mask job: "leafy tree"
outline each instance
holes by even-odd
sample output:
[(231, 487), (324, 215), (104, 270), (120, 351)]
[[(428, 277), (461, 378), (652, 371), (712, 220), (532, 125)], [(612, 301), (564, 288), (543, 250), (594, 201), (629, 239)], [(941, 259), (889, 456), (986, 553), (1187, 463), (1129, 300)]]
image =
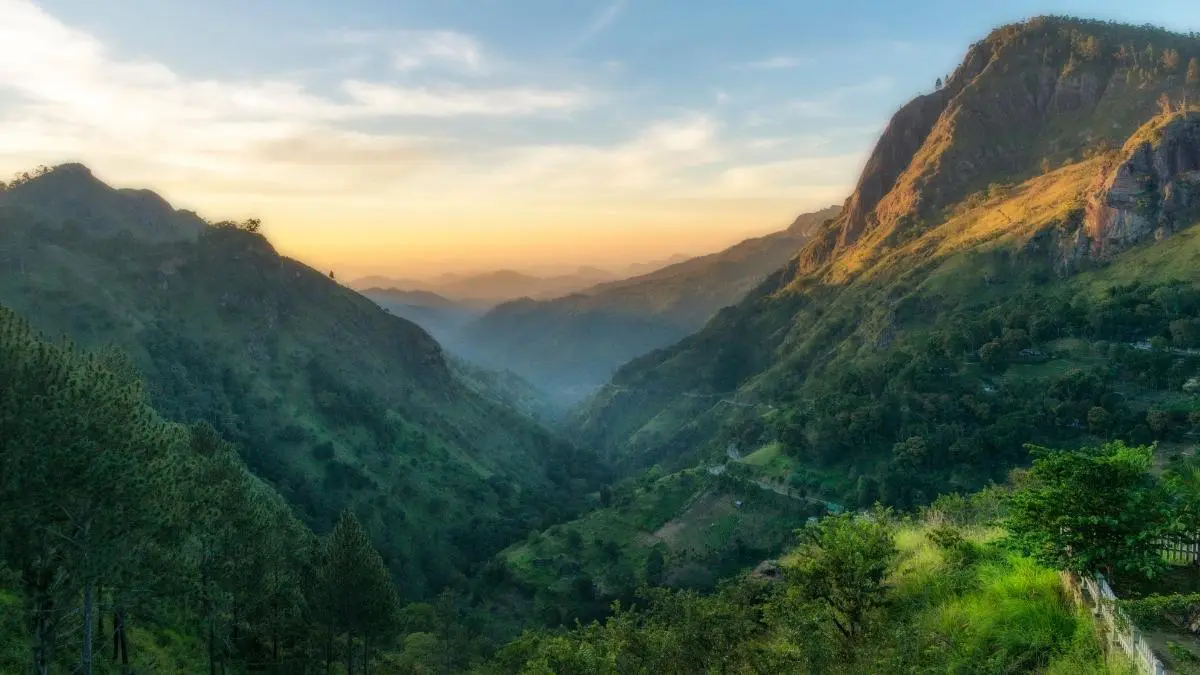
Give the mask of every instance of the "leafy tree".
[(1081, 572), (1102, 571), (1111, 578), (1115, 575), (1154, 576), (1165, 565), (1160, 554), (1160, 541), (1172, 533), (1173, 523), (1168, 494), (1150, 472), (1153, 447), (1131, 447), (1117, 441), (1105, 445), (1077, 450), (1058, 450), (1029, 446), (1030, 451), (1036, 458), (1028, 475), (1028, 483), (1012, 494), (1007, 526), (1015, 542), (1044, 564), (1055, 568)]
[(661, 584), (665, 565), (665, 558), (661, 546), (655, 546), (651, 551), (647, 559), (645, 566), (645, 582), (649, 585), (657, 585)]
[(1186, 82), (1191, 85), (1200, 84), (1200, 60), (1193, 56), (1189, 61), (1186, 76)]
[(829, 612), (829, 619), (847, 642), (856, 642), (866, 629), (873, 612), (886, 604), (888, 588), (886, 580), (898, 560), (899, 554), (893, 536), (888, 511), (878, 510), (870, 515), (846, 513), (826, 517), (800, 531), (802, 541), (795, 562), (784, 568), (790, 588), (798, 600), (817, 604)]

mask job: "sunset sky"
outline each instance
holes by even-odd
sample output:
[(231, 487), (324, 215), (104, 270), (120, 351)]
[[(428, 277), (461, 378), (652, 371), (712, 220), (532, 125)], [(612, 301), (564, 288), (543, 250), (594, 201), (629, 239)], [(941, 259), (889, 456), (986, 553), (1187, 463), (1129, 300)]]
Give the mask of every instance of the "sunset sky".
[(894, 109), (956, 66), (967, 45), (1000, 23), (1039, 13), (1070, 13), (1196, 30), (1193, 1), (1007, 1), (1003, 3), (755, 0), (254, 0), (0, 0), (0, 176), (36, 165), (80, 160), (111, 184), (154, 188), (176, 204), (215, 218), (261, 216), (265, 231), (282, 251), (346, 275), (384, 273), (407, 276), (500, 267), (613, 265), (716, 250), (743, 237), (781, 229), (798, 213), (844, 200), (872, 144)]

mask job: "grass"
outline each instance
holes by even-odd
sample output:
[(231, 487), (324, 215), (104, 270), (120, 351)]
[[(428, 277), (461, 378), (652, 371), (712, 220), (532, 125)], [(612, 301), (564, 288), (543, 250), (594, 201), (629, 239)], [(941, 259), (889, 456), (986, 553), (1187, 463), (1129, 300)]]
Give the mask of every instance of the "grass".
[(773, 442), (764, 446), (744, 457), (741, 461), (746, 464), (757, 467), (764, 467), (776, 460), (782, 451), (782, 445), (778, 442)]
[(1124, 663), (1106, 664), (1090, 618), (1072, 607), (1062, 588), (1058, 573), (1004, 550), (999, 541), (1005, 533), (997, 528), (968, 528), (962, 533), (975, 551), (976, 561), (964, 564), (950, 560), (928, 537), (929, 527), (918, 525), (901, 528), (895, 538), (904, 559), (892, 578), (898, 603), (892, 620), (908, 621), (919, 639), (924, 672), (975, 673), (1043, 672), (1048, 673), (1123, 673)]

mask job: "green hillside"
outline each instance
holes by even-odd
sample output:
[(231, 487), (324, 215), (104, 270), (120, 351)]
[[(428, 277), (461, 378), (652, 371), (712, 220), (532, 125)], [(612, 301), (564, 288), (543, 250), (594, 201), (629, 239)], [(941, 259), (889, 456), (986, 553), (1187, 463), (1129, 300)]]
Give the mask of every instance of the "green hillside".
[[(112, 345), (127, 352), (148, 381), (154, 406), (171, 420), (208, 422), (236, 445), (247, 464), (280, 492), (318, 533), (329, 530), (342, 507), (358, 512), (407, 597), (419, 597), (457, 579), (531, 528), (541, 528), (582, 510), (601, 472), (594, 458), (573, 448), (521, 414), (482, 395), (455, 376), (439, 346), (424, 332), (315, 270), (278, 255), (263, 236), (232, 225), (207, 226), (195, 237), (142, 238), (137, 228), (119, 229), (121, 196), (79, 166), (67, 166), (8, 189), (0, 205), (0, 303), (15, 310), (40, 330), (67, 336), (88, 348)], [(63, 190), (80, 196), (69, 214), (53, 196)], [(168, 219), (156, 224), (169, 230), (177, 225)]]
[[(838, 502), (917, 503), (947, 489), (974, 488), (1024, 460), (1023, 440), (1070, 443), (1106, 436), (1183, 439), (1200, 404), (1184, 386), (1199, 366), (1187, 330), (1199, 310), (1190, 264), (1200, 151), (1195, 134), (1200, 115), (1162, 112), (1161, 98), (1178, 102), (1200, 90), (1159, 58), (1170, 49), (1185, 63), (1200, 50), (1196, 39), (1157, 30), (1049, 17), (999, 29), (974, 46), (944, 88), (902, 107), (884, 134), (845, 210), (787, 267), (679, 345), (628, 363), (575, 420), (581, 436), (629, 467), (681, 468), (736, 448), (744, 454), (770, 442), (780, 442), (794, 482)], [(1163, 339), (1144, 350), (1136, 342)]]

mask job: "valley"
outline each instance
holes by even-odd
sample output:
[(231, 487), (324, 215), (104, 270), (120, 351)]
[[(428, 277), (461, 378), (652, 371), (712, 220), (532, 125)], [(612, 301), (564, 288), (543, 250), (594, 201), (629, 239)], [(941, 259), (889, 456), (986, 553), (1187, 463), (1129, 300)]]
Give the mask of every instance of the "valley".
[[(1179, 673), (1200, 660), (1191, 632), (1194, 567), (1166, 560), (1167, 545), (1190, 550), (1200, 529), (1200, 161), (1200, 36), (1151, 27), (1047, 15), (999, 27), (971, 45), (953, 73), (899, 108), (882, 131), (844, 204), (804, 212), (787, 228), (699, 257), (543, 276), (507, 271), (420, 280), (379, 274), (342, 285), (333, 273), (280, 254), (259, 219), (211, 221), (148, 190), (112, 187), (80, 162), (41, 168), (0, 186), (0, 569), (0, 672), (644, 673), (1137, 672), (1134, 662), (1065, 591), (1064, 578), (1103, 576)], [(687, 152), (693, 137), (662, 133), (671, 152)], [(624, 148), (617, 163), (636, 177), (638, 152)]]

